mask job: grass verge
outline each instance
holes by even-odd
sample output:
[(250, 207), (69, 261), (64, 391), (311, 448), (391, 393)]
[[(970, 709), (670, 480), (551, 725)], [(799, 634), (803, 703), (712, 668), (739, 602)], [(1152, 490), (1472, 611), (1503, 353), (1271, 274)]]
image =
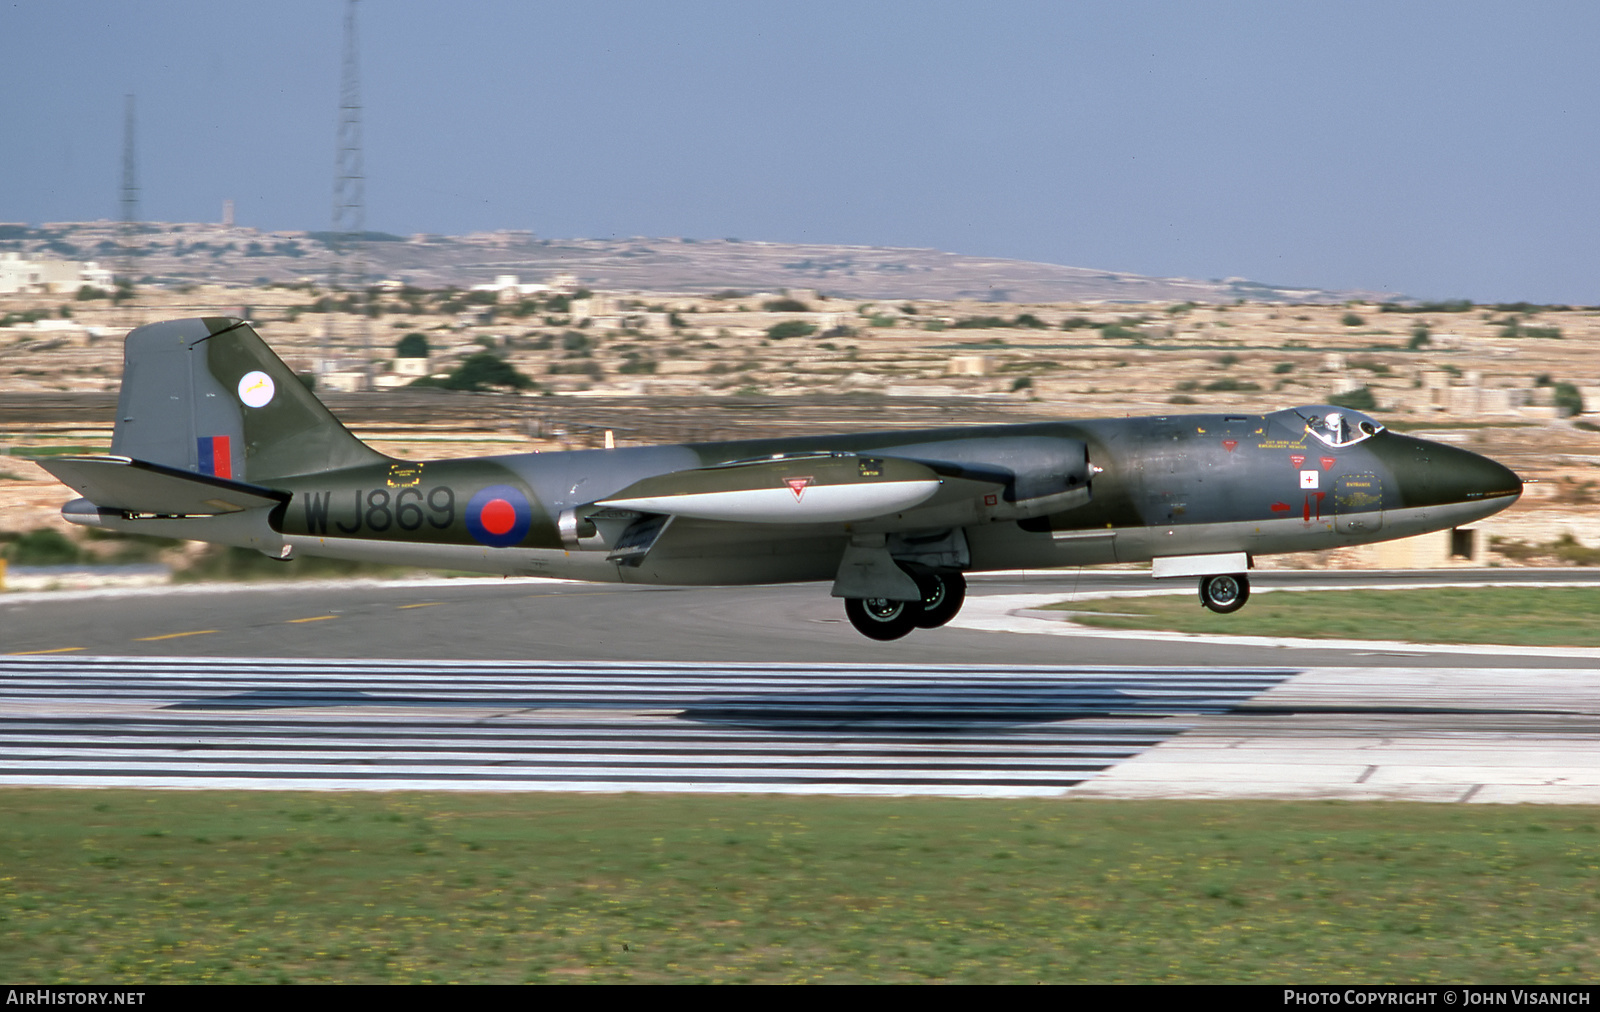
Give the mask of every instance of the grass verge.
[(1593, 620), (1600, 607), (1600, 588), (1441, 588), (1414, 590), (1287, 591), (1255, 594), (1240, 612), (1220, 616), (1201, 607), (1196, 594), (1109, 598), (1058, 602), (1047, 608), (1074, 612), (1072, 620), (1088, 626), (1125, 629), (1156, 629), (1203, 634), (1481, 644), (1600, 647), (1600, 628)]
[(32, 982), (821, 981), (1578, 982), (1600, 977), (1600, 809), (1325, 803), (1122, 802), (601, 795), (423, 795), (19, 790), (0, 791), (0, 976)]

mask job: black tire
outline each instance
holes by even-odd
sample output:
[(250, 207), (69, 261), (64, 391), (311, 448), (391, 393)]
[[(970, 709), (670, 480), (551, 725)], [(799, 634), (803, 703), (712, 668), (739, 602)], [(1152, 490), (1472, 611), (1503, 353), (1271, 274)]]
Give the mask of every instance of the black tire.
[(846, 614), (853, 626), (864, 635), (875, 640), (886, 641), (902, 638), (916, 627), (918, 618), (921, 614), (921, 605), (915, 601), (896, 601), (885, 599), (860, 599), (846, 598), (845, 603)]
[(1208, 575), (1201, 578), (1199, 586), (1200, 601), (1204, 606), (1215, 613), (1226, 614), (1240, 610), (1248, 600), (1250, 591), (1248, 578), (1245, 574)]
[(930, 629), (942, 626), (954, 618), (963, 605), (966, 589), (966, 580), (960, 571), (931, 571), (917, 580), (923, 592), (922, 609), (914, 624), (919, 628)]

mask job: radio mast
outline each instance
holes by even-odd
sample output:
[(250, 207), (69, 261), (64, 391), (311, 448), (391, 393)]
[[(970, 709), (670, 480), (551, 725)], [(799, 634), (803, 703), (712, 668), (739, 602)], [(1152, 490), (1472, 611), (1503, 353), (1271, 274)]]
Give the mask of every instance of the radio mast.
[[(371, 384), (371, 337), (366, 274), (363, 252), (364, 214), (364, 182), (357, 31), (357, 0), (347, 0), (344, 24), (344, 45), (337, 138), (331, 232), (334, 260), (330, 273), (330, 300), (345, 285), (350, 289), (351, 306), (357, 317), (355, 344)], [(332, 328), (331, 315), (325, 322), (325, 363), (329, 360), (327, 338)]]

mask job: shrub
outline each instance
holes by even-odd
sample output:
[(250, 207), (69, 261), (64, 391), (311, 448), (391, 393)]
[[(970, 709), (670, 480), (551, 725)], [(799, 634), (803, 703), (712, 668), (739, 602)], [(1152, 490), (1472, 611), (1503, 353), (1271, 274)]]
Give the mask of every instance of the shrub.
[(430, 350), (426, 336), (419, 332), (412, 332), (403, 336), (395, 345), (396, 355), (400, 358), (429, 358)]
[(1581, 393), (1574, 384), (1563, 382), (1554, 383), (1553, 403), (1562, 410), (1563, 417), (1568, 417), (1580, 414), (1584, 411), (1584, 405)]
[(426, 377), (413, 382), (412, 386), (435, 386), (447, 389), (480, 392), (497, 387), (512, 390), (523, 390), (537, 388), (536, 383), (509, 363), (489, 352), (485, 351), (470, 356), (445, 378), (437, 379)]
[(63, 565), (78, 562), (81, 556), (78, 546), (63, 534), (49, 528), (39, 528), (22, 535), (12, 542), (5, 552), (11, 562), (20, 565)]
[(791, 338), (805, 337), (815, 333), (817, 329), (814, 325), (798, 320), (789, 320), (775, 324), (767, 329), (766, 333), (768, 338), (774, 340), (781, 340)]
[(801, 301), (790, 298), (782, 298), (765, 302), (761, 305), (766, 312), (804, 312), (809, 311), (810, 307)]
[(1357, 314), (1350, 312), (1346, 312), (1341, 318), (1341, 323), (1347, 327), (1355, 327), (1363, 325), (1365, 321), (1362, 317)]
[(1369, 387), (1364, 386), (1359, 389), (1342, 394), (1333, 395), (1328, 398), (1328, 403), (1334, 406), (1363, 411), (1368, 411), (1376, 409), (1376, 399)]

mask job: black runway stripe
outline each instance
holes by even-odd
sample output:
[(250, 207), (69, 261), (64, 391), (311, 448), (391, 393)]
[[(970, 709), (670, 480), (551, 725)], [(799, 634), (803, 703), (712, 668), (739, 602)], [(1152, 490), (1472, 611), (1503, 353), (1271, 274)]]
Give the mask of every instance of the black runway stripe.
[(1188, 728), (1185, 717), (1228, 712), (1296, 673), (1286, 669), (1119, 668), (1022, 665), (842, 665), (547, 662), (328, 661), (35, 656), (0, 658), (0, 784), (359, 789), (786, 791), (839, 793), (1058, 794)]

